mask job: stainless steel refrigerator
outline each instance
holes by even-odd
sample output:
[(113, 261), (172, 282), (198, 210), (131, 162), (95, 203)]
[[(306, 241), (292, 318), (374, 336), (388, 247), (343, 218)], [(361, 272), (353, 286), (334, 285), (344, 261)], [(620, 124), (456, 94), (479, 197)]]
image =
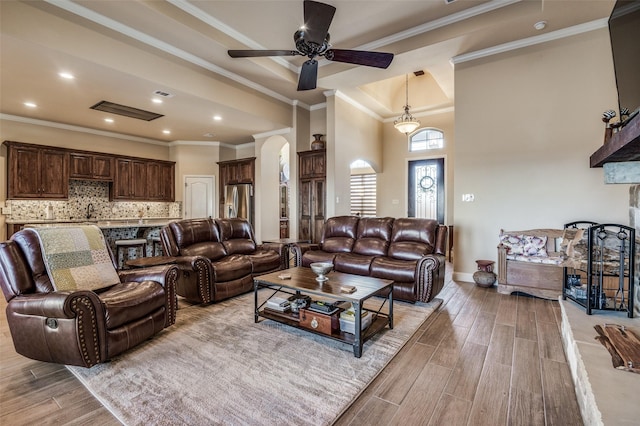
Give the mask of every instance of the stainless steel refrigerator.
[(224, 218), (246, 218), (253, 226), (253, 186), (250, 184), (234, 184), (225, 186), (224, 211)]

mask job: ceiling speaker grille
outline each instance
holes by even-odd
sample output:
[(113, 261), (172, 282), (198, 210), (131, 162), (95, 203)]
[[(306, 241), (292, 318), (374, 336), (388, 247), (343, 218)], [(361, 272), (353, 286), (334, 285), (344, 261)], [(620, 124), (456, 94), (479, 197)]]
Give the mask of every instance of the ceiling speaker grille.
[(143, 110), (128, 106), (118, 104), (103, 100), (89, 108), (96, 110), (110, 113), (146, 121), (151, 121), (158, 118), (163, 117), (163, 115)]

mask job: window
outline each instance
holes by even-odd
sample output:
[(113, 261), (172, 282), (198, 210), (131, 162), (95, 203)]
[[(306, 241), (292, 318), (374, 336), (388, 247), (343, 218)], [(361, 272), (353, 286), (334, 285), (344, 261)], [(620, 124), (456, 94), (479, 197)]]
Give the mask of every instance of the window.
[(351, 213), (352, 215), (376, 217), (376, 204), (377, 178), (376, 174), (369, 164), (362, 160), (356, 160), (351, 165), (350, 197)]
[(409, 151), (421, 151), (431, 149), (441, 149), (444, 145), (444, 135), (442, 131), (432, 128), (425, 128), (427, 129), (422, 129), (414, 134), (410, 138), (410, 144)]

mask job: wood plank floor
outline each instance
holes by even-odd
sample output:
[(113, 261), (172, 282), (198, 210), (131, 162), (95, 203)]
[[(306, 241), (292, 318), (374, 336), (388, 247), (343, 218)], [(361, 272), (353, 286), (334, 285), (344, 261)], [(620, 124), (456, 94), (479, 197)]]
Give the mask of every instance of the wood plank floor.
[[(484, 289), (469, 283), (455, 282), (449, 278), (442, 292), (438, 295), (444, 302), (437, 312), (429, 317), (409, 342), (344, 414), (336, 421), (337, 425), (529, 425), (582, 425), (569, 369), (564, 356), (559, 330), (559, 310), (557, 302), (498, 294), (494, 288)], [(6, 321), (4, 298), (0, 300), (0, 425), (115, 425), (119, 423), (80, 383), (64, 366), (33, 361), (15, 353)]]

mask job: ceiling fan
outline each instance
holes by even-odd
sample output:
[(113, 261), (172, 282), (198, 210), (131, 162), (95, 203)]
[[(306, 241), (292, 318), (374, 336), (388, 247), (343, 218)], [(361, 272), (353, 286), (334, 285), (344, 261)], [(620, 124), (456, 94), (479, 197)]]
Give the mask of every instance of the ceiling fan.
[(298, 30), (294, 34), (295, 45), (297, 50), (228, 50), (228, 54), (233, 58), (278, 56), (306, 56), (310, 59), (303, 63), (298, 82), (298, 91), (316, 89), (318, 63), (315, 57), (323, 57), (331, 61), (355, 64), (386, 69), (390, 64), (394, 56), (392, 53), (338, 49), (333, 49), (329, 43), (330, 37), (328, 30), (336, 10), (333, 6), (310, 0), (304, 0), (304, 27)]

